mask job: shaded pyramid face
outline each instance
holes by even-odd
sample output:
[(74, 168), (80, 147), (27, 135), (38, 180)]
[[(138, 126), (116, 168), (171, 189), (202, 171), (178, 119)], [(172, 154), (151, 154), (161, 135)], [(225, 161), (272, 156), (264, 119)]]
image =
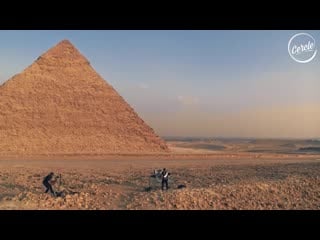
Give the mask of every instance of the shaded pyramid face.
[(166, 144), (135, 112), (115, 90), (95, 72), (86, 58), (68, 41), (64, 40), (39, 57), (35, 62), (21, 73), (16, 75), (0, 86), (0, 154), (31, 154), (94, 154), (168, 152)]

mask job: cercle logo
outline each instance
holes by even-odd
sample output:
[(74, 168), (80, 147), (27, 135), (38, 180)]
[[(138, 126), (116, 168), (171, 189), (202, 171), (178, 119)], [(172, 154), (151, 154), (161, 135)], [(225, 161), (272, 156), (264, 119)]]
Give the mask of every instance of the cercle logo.
[(309, 34), (307, 33), (298, 33), (291, 37), (288, 43), (288, 51), (291, 58), (295, 61), (299, 63), (307, 63), (313, 60), (315, 57), (317, 53), (316, 43), (314, 38)]

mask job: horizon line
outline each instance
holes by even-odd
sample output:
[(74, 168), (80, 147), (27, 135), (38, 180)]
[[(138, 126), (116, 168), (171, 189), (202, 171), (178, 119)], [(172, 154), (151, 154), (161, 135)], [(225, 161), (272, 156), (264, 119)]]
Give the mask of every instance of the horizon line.
[(159, 136), (165, 139), (172, 138), (190, 138), (197, 139), (195, 138), (213, 139), (211, 138), (220, 139), (239, 139), (250, 140), (254, 139), (273, 140), (313, 140), (320, 141), (320, 137), (312, 137), (308, 138), (296, 137), (236, 137), (232, 137), (214, 136)]

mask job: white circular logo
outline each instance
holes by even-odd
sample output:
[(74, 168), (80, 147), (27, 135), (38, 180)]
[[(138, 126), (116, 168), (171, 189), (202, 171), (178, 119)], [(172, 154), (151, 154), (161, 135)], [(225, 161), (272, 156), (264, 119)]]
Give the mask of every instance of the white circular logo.
[(316, 44), (315, 40), (310, 34), (306, 33), (298, 33), (291, 37), (291, 38), (288, 43), (288, 52), (292, 59), (299, 63), (307, 63), (313, 60), (317, 53)]

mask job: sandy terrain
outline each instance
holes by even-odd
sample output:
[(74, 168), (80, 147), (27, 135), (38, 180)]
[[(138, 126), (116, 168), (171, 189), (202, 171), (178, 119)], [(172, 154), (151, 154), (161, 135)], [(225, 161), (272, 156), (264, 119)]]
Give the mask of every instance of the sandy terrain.
[[(0, 209), (320, 209), (320, 155), (286, 155), (245, 153), (221, 154), (186, 154), (113, 156), (64, 156), (48, 157), (42, 156), (26, 158), (8, 157), (1, 157), (0, 164)], [(52, 197), (48, 194), (44, 194), (44, 188), (41, 183), (44, 176), (51, 171), (62, 175), (61, 185), (55, 184), (56, 189), (68, 193), (65, 197)], [(169, 191), (161, 191), (160, 184), (154, 178), (150, 178), (152, 170), (167, 167), (171, 174)], [(183, 184), (187, 187), (182, 189), (177, 189), (177, 186)]]

